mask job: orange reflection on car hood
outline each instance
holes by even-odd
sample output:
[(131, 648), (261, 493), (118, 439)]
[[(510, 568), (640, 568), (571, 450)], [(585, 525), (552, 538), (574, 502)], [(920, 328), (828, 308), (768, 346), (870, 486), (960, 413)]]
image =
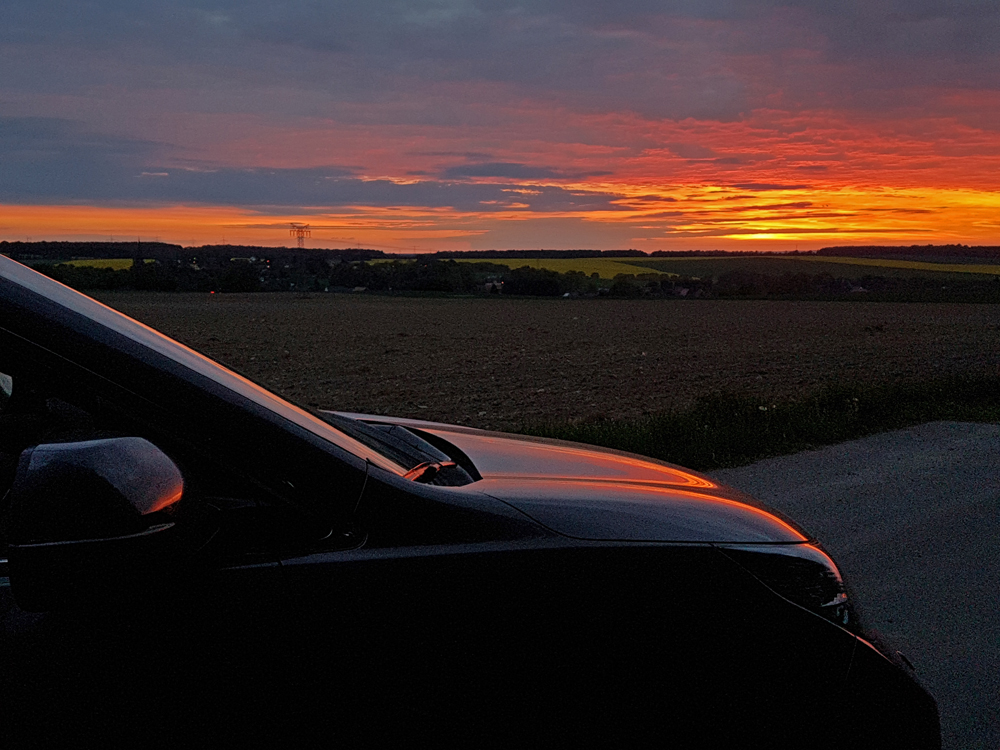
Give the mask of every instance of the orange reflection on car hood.
[(687, 542), (800, 543), (809, 539), (793, 522), (748, 496), (717, 483), (706, 476), (663, 462), (609, 449), (518, 435), (487, 432), (464, 427), (405, 419), (345, 414), (365, 421), (398, 424), (430, 434), (451, 443), (466, 454), (483, 478), (468, 487), (511, 505), (556, 532), (583, 539)]
[(540, 477), (598, 481), (626, 481), (709, 489), (719, 487), (711, 479), (680, 468), (625, 454), (569, 445), (467, 433), (458, 434), (442, 432), (440, 436), (455, 442), (473, 461), (484, 478), (517, 477)]
[(471, 460), (485, 479), (526, 477), (602, 481), (625, 481), (693, 488), (716, 489), (721, 487), (708, 477), (664, 462), (609, 449), (528, 436), (484, 431), (455, 425), (449, 425), (419, 420), (341, 412), (336, 412), (343, 416), (369, 422), (401, 425), (433, 434), (459, 447)]
[(627, 483), (542, 479), (485, 479), (476, 486), (483, 493), (508, 503), (545, 526), (561, 534), (581, 539), (710, 543), (800, 543), (808, 540), (793, 524), (768, 510), (725, 495), (687, 490), (673, 486)]

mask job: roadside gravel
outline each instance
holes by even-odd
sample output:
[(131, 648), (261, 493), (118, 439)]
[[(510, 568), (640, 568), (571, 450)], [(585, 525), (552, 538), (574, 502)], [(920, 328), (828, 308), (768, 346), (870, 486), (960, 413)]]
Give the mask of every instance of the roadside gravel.
[(938, 422), (712, 473), (713, 478), (747, 492), (796, 519), (832, 553), (851, 585), (865, 620), (915, 663), (919, 676), (938, 701), (945, 749), (957, 750), (1000, 748), (1000, 463), (1000, 425)]

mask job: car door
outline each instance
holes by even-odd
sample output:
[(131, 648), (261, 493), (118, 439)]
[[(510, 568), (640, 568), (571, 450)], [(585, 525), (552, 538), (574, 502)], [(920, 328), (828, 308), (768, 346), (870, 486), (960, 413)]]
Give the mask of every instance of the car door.
[[(120, 558), (104, 554), (99, 570), (81, 556), (81, 566), (64, 563), (45, 575), (72, 599), (28, 606), (29, 601), (47, 601), (25, 582), (38, 571), (18, 567), (15, 555), (0, 565), (0, 670), (6, 714), (0, 732), (6, 743), (54, 744), (68, 735), (102, 737), (114, 743), (170, 746), (197, 737), (255, 736), (254, 726), (274, 727), (281, 687), (290, 672), (282, 658), (288, 606), (279, 563), (282, 554), (354, 543), (336, 524), (336, 512), (326, 519), (307, 512), (286, 496), (326, 482), (331, 504), (345, 492), (352, 506), (364, 478), (364, 464), (354, 484), (344, 468), (323, 451), (266, 421), (243, 415), (220, 429), (212, 429), (212, 411), (184, 402), (173, 407), (164, 394), (142, 393), (0, 329), (0, 382), (5, 387), (0, 407), (0, 537), (6, 552), (13, 504), (18, 500), (16, 474), (25, 454), (39, 445), (70, 446), (141, 439), (163, 451), (183, 475), (184, 493), (168, 519), (186, 538), (163, 549), (171, 555), (170, 564), (148, 569), (149, 549), (121, 550)], [(39, 519), (86, 508), (98, 500), (78, 477), (74, 482), (53, 485), (59, 504), (40, 492), (31, 498)], [(78, 546), (96, 533), (46, 539), (48, 545)], [(273, 448), (266, 461), (252, 460), (262, 444)], [(278, 491), (290, 477), (293, 487)]]

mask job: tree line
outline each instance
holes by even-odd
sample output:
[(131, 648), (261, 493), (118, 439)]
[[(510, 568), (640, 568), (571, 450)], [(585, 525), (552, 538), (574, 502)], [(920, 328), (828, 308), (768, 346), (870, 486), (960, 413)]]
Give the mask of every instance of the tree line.
[(132, 290), (240, 293), (289, 291), (306, 292), (333, 292), (360, 291), (382, 293), (500, 294), (514, 296), (715, 299), (864, 299), (910, 301), (955, 301), (1000, 302), (1000, 279), (928, 278), (919, 276), (886, 277), (875, 274), (853, 279), (836, 277), (828, 272), (767, 274), (736, 270), (711, 277), (670, 276), (655, 273), (621, 274), (610, 280), (574, 271), (563, 273), (548, 269), (479, 262), (471, 263), (428, 257), (407, 261), (348, 260), (304, 254), (280, 258), (234, 257), (213, 262), (151, 261), (133, 262), (130, 267), (117, 270), (81, 265), (38, 263), (34, 268), (70, 286), (83, 290)]

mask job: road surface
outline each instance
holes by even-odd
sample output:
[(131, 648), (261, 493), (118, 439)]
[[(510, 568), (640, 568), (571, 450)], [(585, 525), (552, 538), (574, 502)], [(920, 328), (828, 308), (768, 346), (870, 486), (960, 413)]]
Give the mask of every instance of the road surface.
[(713, 478), (744, 491), (788, 514), (817, 537), (838, 563), (851, 586), (864, 619), (913, 662), (921, 679), (938, 701), (945, 750), (1000, 749), (1000, 425), (939, 422), (712, 473)]

